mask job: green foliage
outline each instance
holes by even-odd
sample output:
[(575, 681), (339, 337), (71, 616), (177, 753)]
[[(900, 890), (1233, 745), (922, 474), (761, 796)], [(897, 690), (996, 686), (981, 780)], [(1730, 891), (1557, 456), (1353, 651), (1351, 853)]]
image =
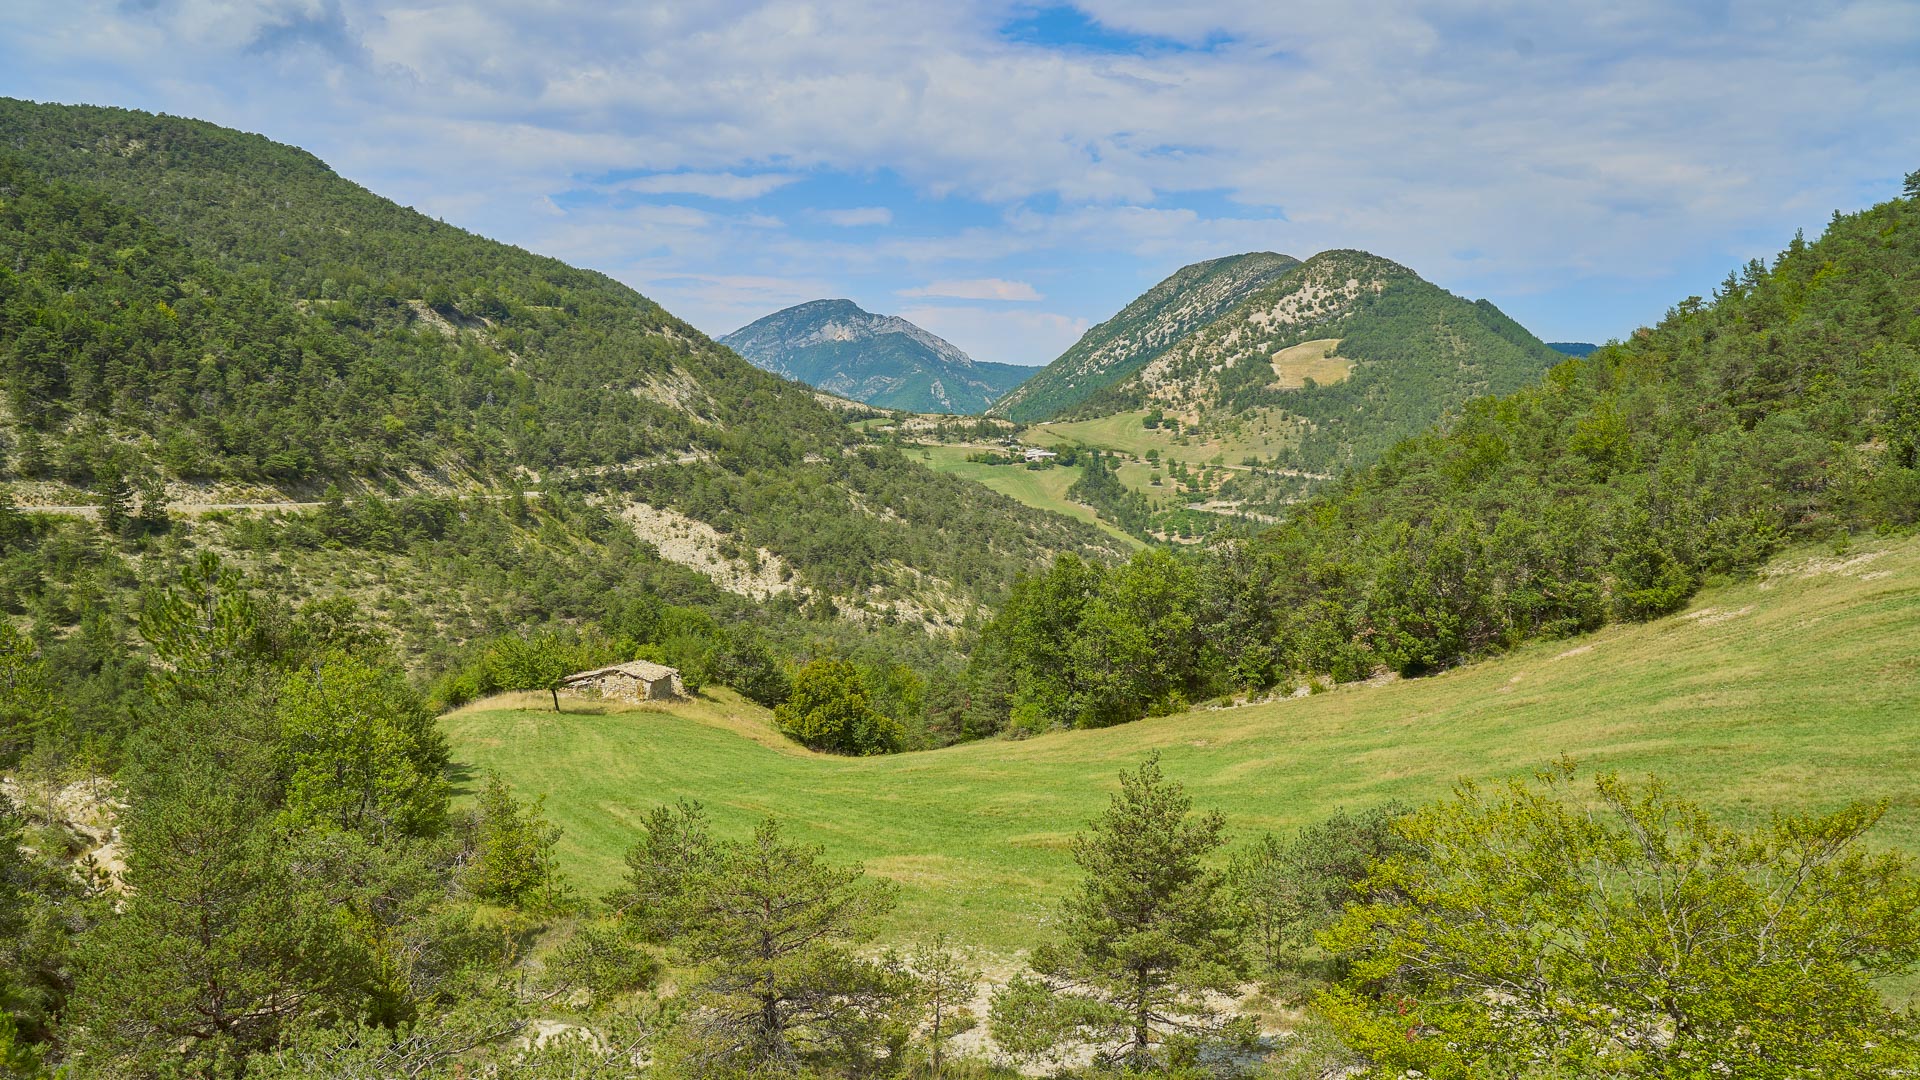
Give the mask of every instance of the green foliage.
[(658, 959), (632, 939), (625, 925), (591, 922), (579, 926), (545, 963), (545, 978), (557, 990), (579, 989), (587, 991), (596, 1004), (615, 996), (649, 988), (659, 977), (662, 967)]
[(556, 634), (544, 634), (531, 637), (511, 636), (498, 639), (487, 651), (481, 664), (487, 681), (494, 688), (509, 690), (547, 690), (552, 697), (554, 711), (559, 711), (558, 687), (567, 676), (588, 666), (581, 663), (581, 652)]
[(1109, 455), (1092, 450), (1086, 456), (1085, 466), (1080, 477), (1067, 490), (1068, 497), (1092, 507), (1103, 517), (1131, 535), (1146, 538), (1152, 510), (1145, 496), (1126, 487), (1117, 477), (1116, 464)]
[(908, 1026), (919, 1035), (932, 1076), (940, 1077), (947, 1057), (947, 1044), (955, 1037), (974, 1029), (979, 1023), (971, 1008), (983, 973), (956, 949), (950, 936), (945, 931), (919, 941), (903, 956), (890, 957), (888, 963), (906, 977), (899, 1001), (908, 1015)]
[(1092, 1048), (1098, 1062), (1150, 1068), (1192, 1063), (1206, 1047), (1251, 1038), (1251, 1023), (1220, 1011), (1213, 997), (1234, 993), (1243, 974), (1243, 959), (1219, 872), (1206, 863), (1223, 841), (1224, 820), (1216, 813), (1193, 816), (1190, 796), (1160, 773), (1157, 755), (1127, 774), (1105, 813), (1073, 841), (1073, 855), (1085, 878), (1061, 905), (1060, 940), (1034, 949), (1030, 976), (1010, 984), (993, 1002), (994, 1038), (1016, 1055), (1032, 1058), (1059, 1051), (1064, 1038)]
[(1463, 783), (1453, 800), (1421, 808), (1396, 824), (1411, 850), (1386, 855), (1363, 885), (1366, 903), (1353, 906), (1325, 940), (1353, 961), (1351, 978), (1322, 1002), (1343, 1037), (1373, 1060), (1374, 1075), (1474, 1076), (1557, 1069), (1588, 1076), (1860, 1077), (1889, 1075), (1920, 1063), (1920, 1037), (1909, 1016), (1889, 1011), (1873, 980), (1910, 971), (1920, 959), (1920, 881), (1908, 856), (1863, 851), (1860, 838), (1884, 814), (1884, 806), (1855, 805), (1824, 815), (1784, 815), (1749, 831), (1723, 826), (1655, 780), (1636, 785), (1603, 775), (1593, 783), (1593, 809), (1572, 789), (1573, 767), (1566, 763), (1538, 781), (1485, 789)]
[(0, 792), (0, 1065), (10, 1064), (32, 1076), (31, 1065), (39, 1056), (35, 1044), (47, 1041), (55, 1029), (55, 1018), (70, 987), (71, 936), (86, 922), (83, 890), (65, 867), (55, 865), (26, 847), (26, 819), (10, 798)]
[(761, 1068), (782, 1073), (810, 1063), (857, 1070), (883, 1046), (899, 981), (882, 965), (856, 956), (851, 948), (871, 936), (874, 920), (892, 907), (895, 893), (884, 883), (863, 883), (861, 870), (824, 863), (818, 848), (787, 843), (777, 822), (768, 818), (745, 841), (712, 838), (697, 804), (658, 808), (645, 822), (643, 834), (628, 855), (628, 882), (610, 900), (641, 932), (662, 941), (697, 972), (685, 991), (689, 1007), (668, 1053), (669, 1067), (689, 1075)]
[(152, 674), (161, 688), (176, 697), (192, 697), (221, 684), (225, 678), (266, 653), (252, 596), (244, 586), (239, 571), (223, 564), (213, 551), (202, 551), (180, 574), (175, 584), (151, 591), (142, 599), (138, 628), (159, 662)]
[(1316, 937), (1339, 917), (1349, 903), (1362, 899), (1359, 887), (1379, 860), (1409, 850), (1409, 844), (1394, 830), (1394, 822), (1407, 811), (1397, 805), (1352, 815), (1342, 811), (1283, 840), (1269, 833), (1231, 858), (1226, 873), (1227, 889), (1241, 921), (1242, 931), (1257, 967), (1269, 977), (1305, 972)]
[(375, 838), (433, 835), (444, 825), (448, 785), (443, 777), (448, 761), (447, 745), (426, 706), (398, 672), (346, 655), (335, 655), (308, 672), (297, 672), (285, 682), (277, 705), (286, 814), (300, 827), (338, 828)]
[(326, 879), (302, 872), (283, 839), (268, 826), (274, 817), (271, 731), (258, 717), (270, 712), (229, 683), (225, 700), (187, 701), (174, 712), (170, 727), (141, 746), (123, 827), (130, 892), (120, 913), (99, 923), (80, 945), (71, 1014), (77, 1054), (106, 1073), (151, 1073), (170, 1060), (213, 1075), (232, 1069), (247, 1052), (272, 1045), (282, 1025), (307, 1011), (339, 1004), (366, 976), (344, 925), (349, 913), (325, 900)]
[(466, 855), (462, 883), (475, 897), (490, 903), (536, 910), (556, 910), (565, 904), (570, 889), (555, 862), (554, 852), (561, 830), (548, 821), (543, 812), (544, 797), (529, 804), (515, 799), (509, 787), (497, 774), (489, 773), (463, 828)]
[(1097, 727), (1136, 719), (1159, 704), (1173, 708), (1204, 686), (1203, 644), (1193, 612), (1198, 590), (1191, 566), (1163, 550), (1146, 550), (1112, 571), (1062, 554), (1048, 571), (1022, 580), (982, 636), (969, 677), (983, 715), (977, 722), (982, 729), (994, 730), (1015, 715), (1034, 728), (1057, 725)]
[[(1255, 689), (1320, 680), (1353, 681), (1385, 669), (1411, 676), (1444, 670), (1528, 640), (1593, 630), (1609, 619), (1647, 619), (1678, 609), (1707, 578), (1751, 572), (1782, 544), (1913, 523), (1920, 478), (1912, 420), (1920, 376), (1920, 328), (1901, 298), (1920, 288), (1920, 202), (1896, 200), (1836, 221), (1817, 242), (1796, 242), (1771, 268), (1755, 263), (1707, 304), (1692, 300), (1628, 341), (1559, 362), (1537, 386), (1465, 403), (1450, 425), (1399, 443), (1259, 536), (1221, 543), (1196, 556), (1189, 612), (1206, 646), (1192, 668), (1176, 650), (1165, 665), (1190, 699), (1240, 685)], [(1066, 634), (1113, 586), (1094, 579), (1062, 596), (1017, 585), (972, 656), (978, 730), (998, 730), (1021, 708), (1056, 723), (1073, 718), (1089, 669), (1124, 668), (1133, 643), (1087, 636), (1080, 666), (1067, 663), (1059, 645), (1021, 628), (1050, 624)], [(1419, 288), (1400, 301), (1393, 285), (1365, 315), (1420, 321)], [(1476, 312), (1483, 331), (1508, 342), (1511, 376), (1532, 353), (1492, 312)], [(1350, 406), (1370, 375), (1313, 391)], [(1321, 456), (1333, 464), (1366, 457), (1353, 445)], [(1138, 695), (1115, 718), (1148, 712)]]
[(873, 708), (859, 670), (848, 660), (822, 657), (806, 664), (794, 675), (790, 696), (775, 709), (775, 718), (781, 730), (800, 743), (814, 749), (843, 754), (858, 755), (893, 752), (901, 749), (902, 735), (899, 725)]
[(36, 738), (56, 724), (61, 710), (47, 664), (34, 643), (9, 622), (0, 621), (0, 766), (14, 765), (32, 747)]

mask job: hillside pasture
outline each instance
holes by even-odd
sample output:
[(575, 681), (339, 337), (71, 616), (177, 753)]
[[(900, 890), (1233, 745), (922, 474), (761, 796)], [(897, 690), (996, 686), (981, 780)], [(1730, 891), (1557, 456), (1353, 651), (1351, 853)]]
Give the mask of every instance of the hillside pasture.
[(1332, 385), (1345, 381), (1355, 365), (1351, 359), (1333, 356), (1342, 339), (1328, 338), (1308, 341), (1276, 351), (1271, 360), (1276, 379), (1274, 385), (1281, 389), (1301, 389), (1309, 379), (1318, 385)]
[(1099, 518), (1093, 509), (1068, 497), (1066, 493), (1083, 471), (1077, 466), (1056, 466), (1045, 469), (1029, 469), (1021, 464), (991, 465), (967, 460), (968, 456), (991, 447), (960, 445), (921, 445), (906, 449), (909, 456), (932, 469), (969, 479), (1031, 507), (1062, 514), (1097, 526), (1132, 548), (1143, 546), (1140, 541)]
[(1537, 643), (1502, 657), (1423, 679), (1345, 686), (1309, 696), (1232, 708), (1205, 708), (1113, 728), (973, 743), (931, 752), (861, 759), (827, 758), (790, 745), (773, 730), (769, 713), (725, 691), (665, 709), (597, 714), (536, 708), (528, 700), (493, 701), (444, 717), (463, 791), (473, 791), (480, 770), (496, 770), (526, 796), (545, 795), (547, 812), (566, 830), (559, 855), (587, 896), (612, 888), (645, 812), (681, 797), (702, 801), (721, 832), (737, 836), (771, 813), (797, 835), (900, 885), (902, 903), (889, 928), (895, 936), (938, 925), (983, 948), (1007, 954), (1042, 938), (1054, 903), (1076, 874), (1066, 845), (1073, 833), (1102, 808), (1119, 772), (1158, 750), (1167, 773), (1187, 785), (1199, 806), (1223, 810), (1240, 841), (1315, 821), (1337, 810), (1443, 798), (1457, 779), (1523, 776), (1566, 754), (1592, 769), (1658, 775), (1722, 815), (1752, 824), (1778, 811), (1830, 809), (1854, 799), (1886, 800), (1890, 809), (1874, 843), (1920, 848), (1920, 540), (1863, 544), (1844, 556), (1800, 550), (1755, 579), (1705, 590), (1685, 612), (1648, 624), (1611, 627), (1584, 638)]

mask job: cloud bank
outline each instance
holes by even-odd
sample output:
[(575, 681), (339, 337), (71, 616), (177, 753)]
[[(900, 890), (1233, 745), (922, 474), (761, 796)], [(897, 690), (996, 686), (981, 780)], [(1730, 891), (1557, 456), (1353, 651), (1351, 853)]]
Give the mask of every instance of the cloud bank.
[[(489, 234), (613, 272), (712, 332), (750, 320), (767, 290), (715, 290), (724, 280), (821, 284), (820, 295), (958, 297), (935, 286), (994, 281), (1033, 292), (965, 299), (1046, 301), (1062, 326), (1099, 320), (1182, 262), (1261, 247), (1303, 256), (1331, 246), (1374, 249), (1461, 293), (1489, 296), (1547, 338), (1618, 335), (1839, 208), (1887, 197), (1920, 161), (1920, 5), (1913, 0), (1685, 5), (1646, 2), (1534, 5), (1368, 0), (1326, 3), (1088, 1), (1074, 8), (1000, 2), (906, 5), (857, 0), (629, 4), (303, 0), (17, 0), (0, 13), (0, 92), (41, 99), (123, 104), (203, 117), (306, 146), (374, 190)], [(1054, 334), (953, 339), (980, 358), (1040, 361)]]

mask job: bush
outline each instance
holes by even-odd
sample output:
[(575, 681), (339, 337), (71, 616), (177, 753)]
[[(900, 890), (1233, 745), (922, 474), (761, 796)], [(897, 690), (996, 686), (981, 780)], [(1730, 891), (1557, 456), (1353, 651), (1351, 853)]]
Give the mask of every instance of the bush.
[(775, 710), (775, 719), (783, 732), (810, 748), (838, 754), (861, 755), (896, 752), (901, 747), (904, 735), (898, 723), (873, 709), (858, 670), (850, 661), (839, 659), (816, 659), (808, 663), (794, 676), (790, 698)]

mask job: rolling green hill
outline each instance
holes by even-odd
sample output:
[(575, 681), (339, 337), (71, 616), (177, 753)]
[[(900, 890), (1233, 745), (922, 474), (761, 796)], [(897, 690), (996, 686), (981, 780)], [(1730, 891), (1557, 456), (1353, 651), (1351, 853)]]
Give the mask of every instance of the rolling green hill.
[(949, 641), (1004, 596), (1015, 577), (1065, 549), (1113, 559), (1126, 547), (1085, 520), (1037, 511), (869, 442), (812, 389), (759, 370), (615, 280), (450, 227), (364, 190), (300, 149), (201, 122), (134, 111), (0, 100), (0, 505), (21, 504), (0, 541), (0, 606), (68, 664), (94, 731), (125, 731), (132, 721), (119, 668), (142, 588), (210, 547), (295, 604), (348, 596), (372, 627), (396, 640), (418, 675), (432, 675), (471, 645), (502, 634), (600, 626), (670, 603), (793, 654), (832, 638), (930, 678), (958, 663)]
[(1329, 250), (1302, 263), (1280, 256), (1240, 256), (1187, 268), (1150, 291), (992, 409), (992, 413), (1034, 423), (1038, 441), (1060, 438), (1131, 457), (1219, 466), (1204, 476), (1185, 469), (1155, 485), (1153, 468), (1136, 469), (1129, 487), (1149, 499), (1158, 528), (1167, 528), (1190, 507), (1207, 511), (1202, 518), (1270, 521), (1321, 481), (1376, 459), (1394, 444), (1429, 428), (1475, 397), (1515, 392), (1563, 358), (1486, 301), (1470, 302), (1431, 285), (1403, 266), (1363, 252)]
[(718, 340), (759, 367), (837, 395), (881, 408), (927, 413), (976, 414), (1033, 374), (1035, 368), (976, 361), (954, 346), (900, 317), (875, 315), (846, 300), (818, 300), (791, 307), (762, 318)]
[(1534, 644), (1502, 658), (1428, 678), (1348, 686), (1308, 697), (1224, 710), (1201, 709), (1114, 728), (991, 741), (892, 758), (840, 759), (806, 753), (773, 734), (766, 712), (726, 694), (683, 707), (602, 715), (477, 706), (442, 720), (463, 767), (497, 770), (523, 792), (548, 794), (547, 811), (567, 830), (560, 851), (569, 873), (591, 893), (614, 885), (641, 813), (682, 796), (704, 801), (720, 830), (738, 834), (764, 814), (777, 814), (800, 836), (903, 886), (896, 930), (948, 926), (974, 943), (1006, 952), (1030, 944), (1073, 871), (1066, 840), (1102, 806), (1118, 772), (1154, 749), (1202, 807), (1219, 807), (1242, 836), (1311, 822), (1338, 809), (1441, 798), (1456, 778), (1521, 775), (1567, 754), (1591, 768), (1663, 775), (1691, 796), (1738, 819), (1757, 819), (1776, 809), (1830, 807), (1857, 798), (1891, 800), (1892, 809), (1875, 842), (1912, 848), (1920, 842), (1920, 803), (1910, 777), (1920, 746), (1920, 540), (1867, 543), (1844, 555), (1801, 548), (1776, 561), (1752, 581), (1705, 591), (1685, 612), (1648, 624), (1610, 628), (1584, 638)]
[(1131, 302), (1116, 315), (1087, 331), (1075, 345), (989, 409), (989, 414), (1023, 422), (1050, 418), (1073, 410), (1089, 398), (1138, 371), (1191, 331), (1204, 325), (1299, 265), (1297, 259), (1268, 252), (1255, 252), (1196, 263), (1180, 269)]
[[(439, 223), (348, 183), (306, 152), (212, 125), (131, 111), (0, 102), (0, 374), (7, 402), (0, 478), (20, 481), (23, 502), (82, 504), (116, 483), (193, 503), (314, 499), (330, 483), (351, 494), (501, 490), (538, 484), (598, 492), (616, 512), (627, 505), (712, 528), (728, 550), (767, 550), (824, 593), (866, 592), (828, 564), (913, 568), (951, 583), (957, 595), (1002, 588), (1013, 572), (1061, 547), (1105, 546), (1099, 532), (1074, 521), (1031, 513), (869, 446), (808, 389), (757, 370), (621, 284)], [(950, 563), (916, 547), (959, 525), (987, 536), (1000, 570)], [(846, 524), (868, 518), (851, 549)]]
[(1912, 528), (1920, 518), (1920, 319), (1920, 197), (1910, 194), (1853, 214), (1839, 214), (1815, 242), (1797, 237), (1770, 267), (1757, 259), (1725, 281), (1711, 302), (1691, 297), (1627, 340), (1556, 364), (1541, 381), (1509, 395), (1471, 400), (1450, 423), (1390, 447), (1375, 464), (1346, 474), (1270, 527), (1175, 560), (1148, 551), (1117, 570), (1064, 558), (1015, 589), (971, 654), (972, 731), (1110, 725), (1240, 689), (1440, 671), (1532, 641), (1668, 614), (1708, 583), (1752, 572), (1786, 545)]

